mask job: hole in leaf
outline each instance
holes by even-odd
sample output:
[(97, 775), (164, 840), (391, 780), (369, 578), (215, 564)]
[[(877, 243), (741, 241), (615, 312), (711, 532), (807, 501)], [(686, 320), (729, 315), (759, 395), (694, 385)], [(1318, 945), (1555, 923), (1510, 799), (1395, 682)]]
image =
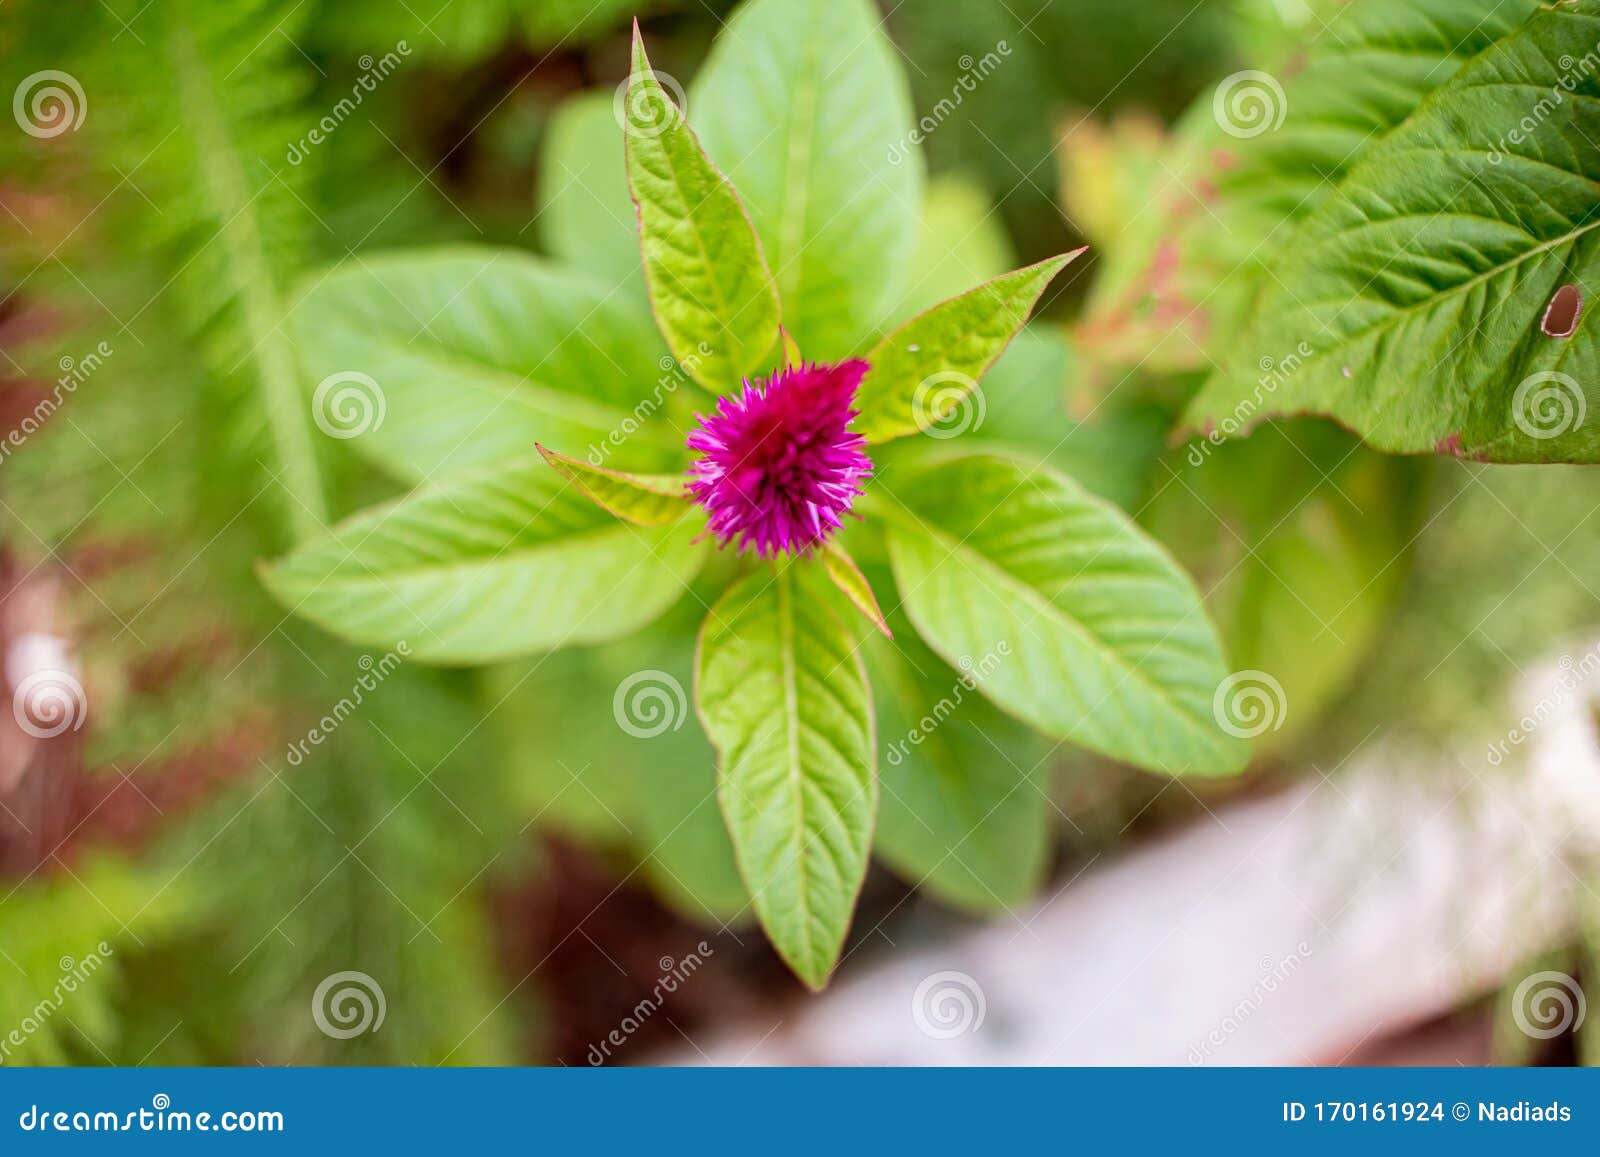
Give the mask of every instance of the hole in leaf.
[(1576, 330), (1582, 307), (1582, 296), (1577, 284), (1568, 284), (1559, 288), (1550, 301), (1541, 324), (1542, 332), (1547, 336), (1560, 339), (1571, 337)]

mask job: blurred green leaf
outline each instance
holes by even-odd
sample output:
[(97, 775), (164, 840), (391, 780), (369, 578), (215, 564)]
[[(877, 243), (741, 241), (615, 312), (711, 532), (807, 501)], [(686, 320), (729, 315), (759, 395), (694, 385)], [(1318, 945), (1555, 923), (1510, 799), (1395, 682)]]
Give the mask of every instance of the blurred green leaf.
[(1171, 548), (1207, 596), (1235, 668), (1267, 672), (1281, 687), (1286, 707), (1256, 739), (1257, 750), (1279, 749), (1305, 734), (1360, 669), (1380, 639), (1409, 573), (1410, 546), (1421, 527), (1421, 463), (1367, 451), (1350, 435), (1324, 422), (1306, 420), (1270, 426), (1243, 443), (1198, 443), (1164, 460), (1154, 496), (1142, 517), (1146, 526)]
[(541, 157), (538, 197), (538, 232), (546, 250), (568, 265), (594, 273), (640, 301), (646, 300), (639, 246), (638, 223), (627, 180), (624, 139), (612, 90), (581, 92), (560, 103), (550, 120)]
[(1019, 265), (1003, 222), (986, 190), (967, 177), (944, 175), (929, 181), (925, 192), (917, 242), (911, 259), (906, 286), (894, 307), (887, 312), (886, 320), (892, 323), (904, 321), (983, 282), (996, 278)]
[(729, 20), (690, 91), (688, 112), (708, 153), (739, 189), (756, 225), (779, 290), (785, 326), (807, 358), (833, 360), (858, 350), (902, 288), (921, 215), (922, 161), (910, 142), (912, 112), (899, 60), (869, 0), (746, 0)]
[[(290, 321), (310, 380), (316, 384), (311, 403), (318, 425), (405, 480), (416, 481), (463, 468), (532, 454), (535, 441), (578, 454), (636, 422), (634, 410), (664, 372), (662, 347), (647, 316), (590, 276), (507, 249), (455, 247), (356, 260), (305, 286)], [(622, 454), (646, 468), (675, 465), (681, 456), (678, 436), (642, 422)]]
[(874, 853), (911, 883), (952, 905), (981, 914), (1021, 903), (1035, 892), (1048, 865), (1050, 803), (1047, 795), (1050, 742), (992, 706), (975, 688), (983, 675), (967, 668), (953, 669), (920, 642), (903, 613), (892, 616), (896, 639), (869, 639), (863, 648), (872, 677), (878, 714), (879, 773), (882, 791)]

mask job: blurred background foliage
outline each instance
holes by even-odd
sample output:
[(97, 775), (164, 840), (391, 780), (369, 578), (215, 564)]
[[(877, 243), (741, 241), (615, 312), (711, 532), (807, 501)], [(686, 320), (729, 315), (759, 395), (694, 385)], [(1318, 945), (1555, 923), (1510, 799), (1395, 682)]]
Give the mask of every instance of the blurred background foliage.
[[(87, 729), (11, 757), (0, 786), (0, 1032), (32, 1015), (69, 958), (108, 941), (112, 963), (10, 1054), (10, 1062), (451, 1063), (574, 1060), (639, 999), (635, 976), (711, 933), (718, 943), (716, 996), (684, 997), (673, 1015), (691, 1025), (796, 992), (747, 923), (748, 909), (712, 799), (712, 752), (693, 726), (646, 743), (614, 727), (609, 689), (642, 666), (691, 682), (693, 600), (634, 640), (478, 672), (401, 667), (301, 763), (285, 753), (378, 659), (332, 643), (268, 603), (253, 569), (303, 530), (393, 492), (393, 484), (291, 420), (306, 390), (280, 322), (290, 297), (331, 263), (402, 245), (495, 240), (629, 278), (638, 268), (617, 186), (622, 164), (611, 96), (626, 72), (628, 19), (641, 17), (657, 69), (688, 82), (732, 5), (722, 0), (406, 0), (60, 3), (20, 0), (0, 22), (7, 85), (40, 69), (68, 69), (88, 94), (82, 130), (47, 140), (0, 132), (1, 413), (11, 427), (101, 341), (113, 350), (38, 433), (0, 465), (4, 641), (42, 630), (71, 638), (93, 703)], [(1185, 178), (1208, 160), (1209, 88), (1239, 67), (1294, 68), (1341, 0), (1149, 0), (1108, 10), (1101, 0), (902, 0), (887, 17), (920, 113), (935, 108), (984, 54), (1006, 44), (1005, 60), (927, 136), (930, 185), (909, 312), (1020, 262), (1092, 243), (985, 385), (987, 422), (965, 442), (1038, 452), (1141, 518), (1198, 577), (1238, 667), (1273, 671), (1292, 708), (1244, 782), (1194, 788), (1207, 798), (1251, 789), (1311, 760), (1331, 768), (1378, 729), (1453, 745), (1491, 728), (1507, 675), (1594, 622), (1593, 602), (1572, 576), (1597, 573), (1593, 473), (1379, 457), (1325, 422), (1276, 422), (1192, 469), (1168, 435), (1226, 326), (1200, 333), (1140, 280), (1161, 243), (1199, 230)], [(890, 911), (917, 936), (1028, 896), (1043, 879), (1201, 805), (1163, 781), (1057, 750), (1049, 789), (1061, 817), (1020, 846), (977, 847), (1009, 881), (1001, 898), (953, 866), (912, 896), (893, 870), (917, 857), (913, 778), (884, 796), (882, 860), (862, 899), (861, 937)], [(382, 1032), (330, 1040), (305, 1014), (318, 981), (346, 968), (380, 977), (389, 1002)], [(399, 44), (407, 49), (324, 145), (290, 149)], [(1203, 286), (1236, 255), (1218, 238), (1193, 242), (1183, 274)], [(982, 762), (982, 737), (1008, 724), (979, 704), (956, 740)], [(871, 656), (887, 684), (907, 681), (886, 649)], [(918, 687), (884, 711), (915, 717)]]

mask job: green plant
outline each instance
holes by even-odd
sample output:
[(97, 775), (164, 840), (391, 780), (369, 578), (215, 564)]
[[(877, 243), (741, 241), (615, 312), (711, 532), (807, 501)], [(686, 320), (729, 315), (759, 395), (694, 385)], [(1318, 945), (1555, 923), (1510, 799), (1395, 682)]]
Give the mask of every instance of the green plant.
[[(877, 22), (859, 0), (751, 1), (735, 16), (690, 93), (699, 138), (635, 41), (632, 77), (620, 101), (643, 277), (656, 328), (629, 289), (634, 271), (614, 257), (622, 285), (506, 250), (461, 249), (364, 261), (314, 282), (297, 303), (292, 329), (318, 385), (318, 415), (394, 475), (425, 484), (397, 502), (359, 514), (264, 570), (267, 585), (293, 611), (356, 643), (407, 643), (425, 661), (472, 665), (621, 639), (650, 626), (689, 591), (706, 606), (694, 668), (694, 702), (719, 757), (718, 796), (750, 902), (778, 951), (808, 985), (824, 984), (840, 952), (874, 837), (880, 748), (890, 745), (900, 789), (884, 832), (892, 859), (959, 901), (987, 906), (1025, 895), (1044, 859), (1037, 755), (998, 748), (1007, 771), (976, 766), (953, 745), (972, 741), (944, 718), (990, 719), (985, 700), (1046, 736), (1171, 775), (1220, 775), (1242, 768), (1248, 745), (1218, 724), (1212, 701), (1228, 670), (1192, 583), (1125, 514), (1033, 456), (954, 453), (944, 439), (1049, 282), (1074, 253), (1003, 274), (905, 319), (906, 276), (921, 214), (922, 180), (902, 78)], [(888, 571), (905, 616), (929, 647), (903, 646), (880, 605)], [(843, 35), (860, 48), (835, 60), (825, 46)], [(894, 712), (913, 721), (902, 737), (883, 732)], [(962, 845), (994, 815), (971, 855)], [(921, 447), (894, 443), (931, 430)]]

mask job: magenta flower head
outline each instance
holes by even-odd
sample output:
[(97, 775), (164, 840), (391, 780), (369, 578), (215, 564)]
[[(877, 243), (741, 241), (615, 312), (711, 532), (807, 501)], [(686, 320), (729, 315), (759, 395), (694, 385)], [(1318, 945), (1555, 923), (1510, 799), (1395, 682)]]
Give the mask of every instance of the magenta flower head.
[(821, 543), (840, 527), (872, 469), (863, 438), (847, 429), (857, 413), (852, 402), (869, 365), (862, 360), (850, 360), (834, 365), (804, 365), (778, 370), (768, 379), (746, 380), (742, 393), (720, 399), (716, 413), (701, 416), (700, 425), (687, 439), (688, 448), (701, 454), (691, 467), (689, 493), (709, 514), (709, 528), (720, 546), (753, 549), (763, 559), (781, 553), (801, 553)]

